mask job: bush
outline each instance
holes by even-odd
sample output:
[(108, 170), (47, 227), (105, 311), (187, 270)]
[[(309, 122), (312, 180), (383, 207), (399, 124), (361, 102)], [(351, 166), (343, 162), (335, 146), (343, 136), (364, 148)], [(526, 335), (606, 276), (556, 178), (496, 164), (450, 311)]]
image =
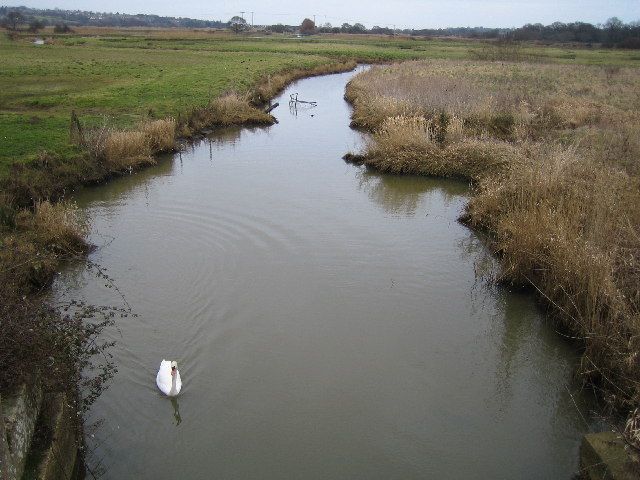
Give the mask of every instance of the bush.
[(54, 27), (54, 33), (64, 34), (67, 33), (73, 33), (73, 31), (68, 25), (64, 24), (56, 24)]
[(622, 41), (617, 45), (619, 48), (628, 49), (640, 49), (640, 37), (630, 37)]

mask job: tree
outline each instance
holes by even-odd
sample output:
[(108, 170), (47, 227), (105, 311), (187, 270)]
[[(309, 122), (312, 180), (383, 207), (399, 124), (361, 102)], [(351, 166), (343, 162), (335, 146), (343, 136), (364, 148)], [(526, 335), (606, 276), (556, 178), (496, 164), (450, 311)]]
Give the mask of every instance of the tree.
[(239, 16), (233, 16), (229, 21), (229, 25), (230, 27), (236, 34), (246, 29), (247, 27), (247, 23), (245, 19)]
[(610, 45), (620, 42), (623, 38), (623, 33), (625, 26), (623, 22), (617, 17), (612, 17), (607, 20), (604, 27), (606, 34), (606, 39), (605, 44)]
[(29, 23), (29, 31), (35, 33), (44, 28), (45, 26), (44, 22), (40, 20), (34, 19)]
[(17, 30), (18, 25), (25, 19), (22, 13), (16, 10), (11, 10), (13, 11), (8, 12), (6, 16), (6, 21), (9, 28), (13, 30)]
[(276, 25), (271, 25), (268, 29), (273, 32), (278, 33), (284, 33), (287, 29), (288, 28), (284, 25), (280, 23)]
[(315, 31), (315, 23), (311, 20), (309, 18), (305, 18), (302, 23), (300, 27), (300, 33), (305, 35), (309, 35), (314, 33)]
[(56, 24), (54, 27), (54, 33), (70, 33), (74, 31), (68, 26), (69, 25), (62, 23), (64, 24)]

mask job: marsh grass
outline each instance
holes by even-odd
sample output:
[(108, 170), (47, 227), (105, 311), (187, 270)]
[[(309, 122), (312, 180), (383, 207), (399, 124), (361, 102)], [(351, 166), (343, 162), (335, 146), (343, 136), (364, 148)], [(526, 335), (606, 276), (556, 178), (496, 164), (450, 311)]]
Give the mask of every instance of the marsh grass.
[(189, 137), (203, 129), (216, 126), (247, 125), (269, 125), (275, 122), (274, 117), (251, 104), (248, 95), (242, 95), (236, 92), (229, 92), (209, 102), (206, 106), (195, 108), (191, 111), (186, 120), (180, 124), (179, 129), (180, 136)]
[(152, 163), (151, 154), (151, 150), (148, 138), (143, 132), (137, 131), (115, 131), (110, 133), (105, 139), (103, 152), (105, 160), (111, 169), (117, 170), (140, 165)]
[[(25, 214), (27, 221), (26, 228), (34, 232), (39, 244), (58, 252), (69, 255), (77, 255), (85, 252), (87, 247), (85, 239), (89, 229), (89, 225), (87, 219), (80, 211), (75, 203), (67, 201), (63, 201), (55, 203), (46, 200), (37, 202), (32, 213)], [(21, 226), (19, 220), (17, 225)]]
[(146, 136), (150, 150), (154, 153), (165, 152), (169, 152), (176, 149), (176, 121), (172, 118), (164, 118), (166, 119), (153, 120), (149, 120), (141, 123), (138, 128)]
[(473, 181), (473, 194), (462, 220), (488, 233), (502, 266), (498, 281), (534, 289), (550, 308), (551, 315), (569, 336), (579, 339), (584, 349), (580, 370), (614, 407), (635, 407), (640, 401), (640, 147), (640, 115), (637, 107), (640, 78), (638, 70), (532, 64), (528, 63), (444, 62), (419, 62), (372, 69), (357, 76), (348, 86), (347, 98), (354, 104), (353, 122), (372, 130), (371, 138), (359, 159), (369, 167), (389, 172), (461, 177)]
[(135, 130), (118, 130), (103, 125), (87, 132), (81, 139), (81, 146), (87, 149), (91, 157), (104, 163), (105, 168), (110, 172), (119, 172), (126, 169), (135, 168), (156, 163), (152, 155), (162, 152), (174, 151), (176, 147), (176, 121), (170, 118), (155, 120), (147, 120), (140, 123)]
[[(367, 165), (381, 171), (392, 173), (404, 173), (478, 179), (501, 168), (516, 156), (515, 148), (507, 143), (488, 139), (460, 139), (460, 123), (454, 120), (445, 127), (423, 117), (412, 117), (398, 116), (386, 119), (378, 130), (372, 136), (365, 148), (365, 161)], [(448, 126), (453, 133), (445, 133), (446, 143), (439, 142), (439, 131), (442, 127), (447, 132)]]
[(75, 204), (65, 201), (54, 203), (47, 201), (38, 201), (32, 208), (14, 210), (11, 221), (0, 225), (0, 282), (0, 290), (8, 296), (25, 294), (40, 289), (49, 284), (61, 259), (79, 256), (87, 252), (89, 247), (85, 239), (88, 229), (88, 223)]
[(502, 280), (517, 285), (533, 285), (555, 310), (555, 316), (568, 330), (581, 338), (585, 349), (582, 370), (604, 388), (605, 396), (614, 404), (635, 405), (640, 398), (640, 377), (638, 371), (638, 352), (640, 348), (640, 235), (640, 182), (622, 170), (586, 162), (573, 150), (539, 147), (511, 165), (499, 176), (487, 177), (479, 182), (478, 188), (467, 209), (470, 223), (494, 233), (494, 244), (502, 259)]

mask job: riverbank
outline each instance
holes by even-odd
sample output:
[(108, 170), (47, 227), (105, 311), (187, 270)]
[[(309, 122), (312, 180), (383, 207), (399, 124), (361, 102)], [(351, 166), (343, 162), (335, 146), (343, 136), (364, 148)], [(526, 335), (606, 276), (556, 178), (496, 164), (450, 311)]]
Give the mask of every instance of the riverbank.
[(640, 86), (638, 69), (614, 69), (517, 63), (459, 62), (440, 61), (397, 65), (361, 73), (348, 85), (347, 96), (354, 106), (353, 123), (374, 132), (370, 142), (361, 154), (350, 159), (384, 172), (459, 177), (473, 182), (473, 195), (461, 220), (487, 233), (503, 267), (497, 281), (536, 290), (563, 331), (580, 342), (583, 352), (580, 372), (610, 405), (628, 411), (640, 403), (640, 236), (640, 166), (637, 161), (640, 156), (640, 118), (637, 114), (637, 92)]

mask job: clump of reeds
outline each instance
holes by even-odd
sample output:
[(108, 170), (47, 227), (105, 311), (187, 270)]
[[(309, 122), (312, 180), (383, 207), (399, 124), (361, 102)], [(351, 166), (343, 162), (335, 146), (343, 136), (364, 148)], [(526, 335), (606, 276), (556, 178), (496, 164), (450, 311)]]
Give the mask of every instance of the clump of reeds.
[(140, 123), (139, 130), (146, 136), (150, 148), (152, 152), (166, 152), (173, 151), (176, 147), (176, 121), (172, 118), (167, 118), (165, 119), (151, 120)]
[(571, 149), (553, 147), (535, 149), (508, 166), (499, 176), (487, 177), (480, 181), (476, 192), (468, 206), (468, 219), (472, 225), (483, 227), (493, 233), (495, 249), (502, 254), (502, 280), (521, 285), (532, 285), (555, 310), (555, 315), (570, 331), (579, 335), (585, 347), (584, 371), (604, 384), (615, 403), (632, 404), (640, 399), (640, 292), (640, 182), (621, 170), (584, 161)]
[(108, 171), (115, 172), (150, 164), (155, 162), (152, 156), (151, 139), (145, 132), (134, 130), (116, 130), (105, 126), (88, 132), (85, 136), (84, 143), (92, 158), (100, 160)]
[(45, 200), (37, 202), (32, 210), (21, 210), (16, 217), (16, 225), (19, 229), (28, 231), (32, 238), (40, 245), (56, 253), (68, 255), (76, 255), (86, 251), (87, 245), (85, 239), (89, 227), (86, 217), (81, 214), (76, 204), (68, 201), (62, 201), (54, 203)]
[(462, 135), (462, 124), (455, 116), (451, 119), (436, 121), (422, 117), (411, 117), (397, 116), (386, 119), (380, 128), (376, 130), (367, 144), (362, 159), (363, 163), (378, 170), (391, 173), (406, 173), (464, 178), (474, 180), (495, 171), (516, 157), (515, 149), (507, 143), (488, 139), (465, 139)]
[(151, 149), (148, 136), (144, 132), (138, 131), (112, 131), (107, 136), (104, 143), (104, 158), (110, 167), (116, 170), (137, 166), (143, 164), (153, 163), (151, 156)]
[(135, 129), (125, 130), (119, 130), (106, 125), (87, 131), (81, 127), (77, 116), (72, 113), (72, 125), (71, 134), (72, 140), (87, 149), (91, 157), (102, 162), (107, 171), (111, 172), (134, 168), (155, 163), (152, 155), (156, 153), (171, 151), (176, 148), (176, 134), (177, 126), (176, 121), (172, 118), (149, 120), (139, 123)]
[(275, 120), (273, 116), (256, 107), (250, 102), (248, 94), (242, 95), (235, 92), (230, 92), (213, 100), (207, 105), (203, 107), (199, 107), (192, 110), (185, 121), (181, 122), (179, 126), (179, 134), (185, 137), (189, 137), (198, 132), (204, 129), (215, 126), (248, 125), (248, 124), (261, 125), (268, 125), (273, 124)]

